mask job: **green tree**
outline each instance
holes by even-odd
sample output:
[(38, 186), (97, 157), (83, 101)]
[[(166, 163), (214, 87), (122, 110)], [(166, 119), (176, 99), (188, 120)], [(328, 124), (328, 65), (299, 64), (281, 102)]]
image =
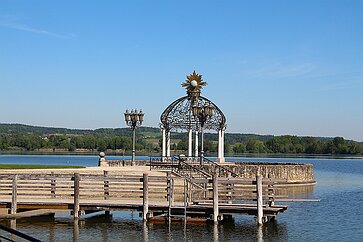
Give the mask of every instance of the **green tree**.
[(188, 142), (186, 140), (182, 140), (178, 142), (177, 147), (178, 150), (182, 150), (184, 151), (188, 150)]
[(246, 145), (242, 143), (236, 143), (233, 147), (233, 149), (232, 147), (234, 153), (245, 153), (246, 151)]
[(304, 152), (304, 153), (309, 154), (322, 154), (323, 152), (323, 146), (322, 142), (312, 137), (302, 137), (301, 142), (302, 142), (304, 147), (305, 147)]
[(246, 146), (246, 150), (251, 153), (265, 153), (267, 149), (263, 141), (261, 141), (254, 137), (252, 137), (248, 139)]

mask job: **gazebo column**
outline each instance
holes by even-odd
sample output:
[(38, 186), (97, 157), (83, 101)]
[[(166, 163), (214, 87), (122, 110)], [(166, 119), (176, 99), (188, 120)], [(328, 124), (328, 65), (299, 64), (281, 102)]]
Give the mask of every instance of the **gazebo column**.
[(166, 132), (164, 128), (160, 129), (162, 130), (162, 157), (165, 157), (166, 155)]
[(195, 157), (198, 157), (198, 143), (199, 145), (198, 136), (198, 130), (196, 130), (195, 133)]
[(222, 151), (221, 152), (222, 143), (221, 130), (218, 130), (218, 161), (220, 160)]
[(220, 129), (219, 131), (218, 129), (218, 162), (223, 162), (225, 161), (224, 156), (224, 130)]
[(224, 162), (225, 161), (224, 152), (225, 147), (224, 143), (224, 139), (225, 131), (223, 130), (221, 130), (221, 136), (222, 140), (221, 138), (222, 143), (221, 148), (221, 155), (220, 162)]
[(192, 157), (192, 150), (193, 146), (192, 143), (193, 145), (192, 133), (192, 129), (189, 129), (188, 134), (188, 157)]
[(170, 147), (171, 149), (170, 145), (171, 147), (171, 133), (169, 129), (167, 132), (167, 145), (166, 143), (167, 148), (167, 152), (166, 156), (169, 157), (171, 156)]

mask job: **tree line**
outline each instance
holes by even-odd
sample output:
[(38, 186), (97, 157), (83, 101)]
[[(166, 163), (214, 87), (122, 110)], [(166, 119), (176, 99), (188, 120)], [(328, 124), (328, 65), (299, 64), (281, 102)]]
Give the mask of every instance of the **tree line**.
[(298, 154), (341, 154), (350, 155), (363, 154), (363, 144), (358, 142), (346, 140), (341, 137), (336, 137), (332, 139), (326, 140), (320, 140), (316, 138), (312, 137), (301, 137), (286, 135), (282, 136), (278, 136), (274, 137), (269, 140), (265, 141), (258, 140), (257, 138), (249, 138), (246, 143), (236, 143), (232, 146), (232, 150), (237, 153), (275, 153)]
[[(132, 132), (130, 128), (104, 128), (93, 130), (76, 130), (60, 128), (54, 128), (40, 127), (17, 124), (0, 124), (0, 150), (26, 150), (30, 151), (48, 149), (60, 149), (68, 151), (74, 151), (81, 149), (92, 151), (118, 150), (129, 151), (132, 149)], [(341, 154), (350, 155), (363, 154), (363, 143), (344, 139), (341, 137), (330, 138), (314, 137), (301, 137), (289, 135), (280, 136), (245, 134), (239, 134), (225, 133), (225, 153), (271, 153), (294, 154)], [(160, 152), (161, 148), (161, 136), (160, 129), (149, 127), (141, 127), (137, 129), (137, 136), (136, 149), (148, 152)], [(176, 152), (185, 152), (188, 148), (188, 138), (186, 133), (178, 133), (172, 132), (171, 149)], [(205, 133), (204, 151), (209, 152), (217, 152), (218, 148), (218, 138), (216, 133)]]
[[(101, 128), (93, 130), (85, 129), (70, 129), (66, 128), (44, 127), (36, 126), (20, 124), (12, 124), (0, 123), (0, 134), (27, 134), (44, 135), (55, 134), (62, 135), (60, 134), (67, 135), (90, 135), (113, 136), (130, 136), (132, 132), (130, 128)], [(139, 127), (138, 130), (142, 132), (160, 133), (160, 129), (151, 127)]]
[[(293, 154), (335, 154), (354, 155), (363, 154), (363, 144), (359, 142), (347, 140), (341, 137), (337, 137), (330, 139), (324, 138), (304, 137), (300, 137), (288, 135), (280, 136), (272, 136), (268, 139), (262, 139), (253, 135), (239, 142), (232, 142), (228, 138), (228, 134), (226, 134), (225, 147), (225, 151), (228, 152), (240, 154), (247, 153), (270, 153)], [(203, 148), (207, 152), (217, 152), (218, 147), (218, 143), (207, 138)], [(186, 151), (188, 147), (187, 139), (183, 139), (178, 144), (174, 144), (174, 149)]]
[[(57, 135), (41, 136), (33, 134), (22, 134), (8, 135), (0, 134), (0, 150), (24, 150), (29, 151), (49, 149), (59, 149), (67, 151), (75, 151), (78, 149), (83, 149), (91, 151), (120, 150), (132, 150), (132, 138), (125, 136), (113, 136), (91, 135), (80, 135), (76, 136), (64, 135)], [(147, 142), (142, 137), (138, 137), (136, 144), (136, 149), (152, 151), (155, 147), (151, 144)]]

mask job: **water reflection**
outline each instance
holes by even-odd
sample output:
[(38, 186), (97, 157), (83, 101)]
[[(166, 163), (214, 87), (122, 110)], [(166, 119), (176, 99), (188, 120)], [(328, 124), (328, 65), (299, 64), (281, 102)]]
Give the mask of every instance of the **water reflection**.
[(263, 242), (264, 241), (263, 238), (263, 226), (258, 226), (257, 233), (257, 241), (259, 242)]
[(285, 187), (279, 186), (275, 186), (275, 195), (278, 195), (292, 197), (311, 197), (313, 194), (315, 185), (301, 185), (299, 186), (291, 186)]
[(218, 230), (218, 226), (215, 222), (213, 225), (213, 241), (215, 242), (219, 241)]
[[(13, 229), (16, 230), (17, 228), (16, 223), (17, 225), (17, 223), (16, 219), (11, 219), (10, 221), (9, 219), (9, 224), (8, 226)], [(11, 234), (10, 239), (14, 241), (16, 241), (16, 236), (13, 234)]]
[(145, 222), (143, 222), (143, 241), (146, 242), (148, 241), (148, 230), (147, 223)]
[(236, 220), (232, 220), (228, 222), (223, 222), (219, 224), (209, 223), (188, 223), (180, 222), (152, 223), (148, 222), (146, 223), (141, 220), (134, 220), (119, 218), (113, 218), (109, 216), (97, 216), (97, 217), (74, 221), (70, 218), (66, 220), (62, 218), (53, 222), (34, 218), (25, 220), (21, 219), (15, 222), (10, 220), (4, 221), (8, 226), (17, 223), (17, 229), (43, 241), (100, 241), (104, 242), (109, 241), (193, 241), (239, 241), (242, 239), (245, 241), (266, 241), (275, 240), (282, 241), (287, 240), (287, 229), (284, 223), (280, 224), (276, 221), (272, 221), (262, 226), (257, 226), (255, 222), (249, 217), (236, 217)]
[(79, 219), (75, 219), (74, 221), (73, 228), (73, 240), (74, 242), (78, 242), (79, 240)]

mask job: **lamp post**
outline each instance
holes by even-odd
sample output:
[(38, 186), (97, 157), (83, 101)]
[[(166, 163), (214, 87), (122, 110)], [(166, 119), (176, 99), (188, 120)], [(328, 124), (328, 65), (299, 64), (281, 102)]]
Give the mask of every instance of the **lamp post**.
[(140, 109), (139, 113), (135, 108), (135, 110), (131, 110), (131, 112), (130, 112), (126, 109), (125, 113), (124, 113), (126, 125), (130, 126), (132, 129), (133, 133), (133, 137), (132, 156), (132, 165), (136, 164), (135, 163), (135, 145), (136, 127), (137, 127), (141, 126), (144, 118), (144, 114)]
[(202, 106), (201, 107), (197, 106), (193, 106), (192, 108), (192, 112), (195, 118), (199, 121), (201, 128), (201, 149), (200, 160), (200, 164), (203, 165), (204, 153), (204, 126), (207, 121), (213, 114), (213, 109), (210, 103), (208, 103), (210, 102), (206, 103)]

